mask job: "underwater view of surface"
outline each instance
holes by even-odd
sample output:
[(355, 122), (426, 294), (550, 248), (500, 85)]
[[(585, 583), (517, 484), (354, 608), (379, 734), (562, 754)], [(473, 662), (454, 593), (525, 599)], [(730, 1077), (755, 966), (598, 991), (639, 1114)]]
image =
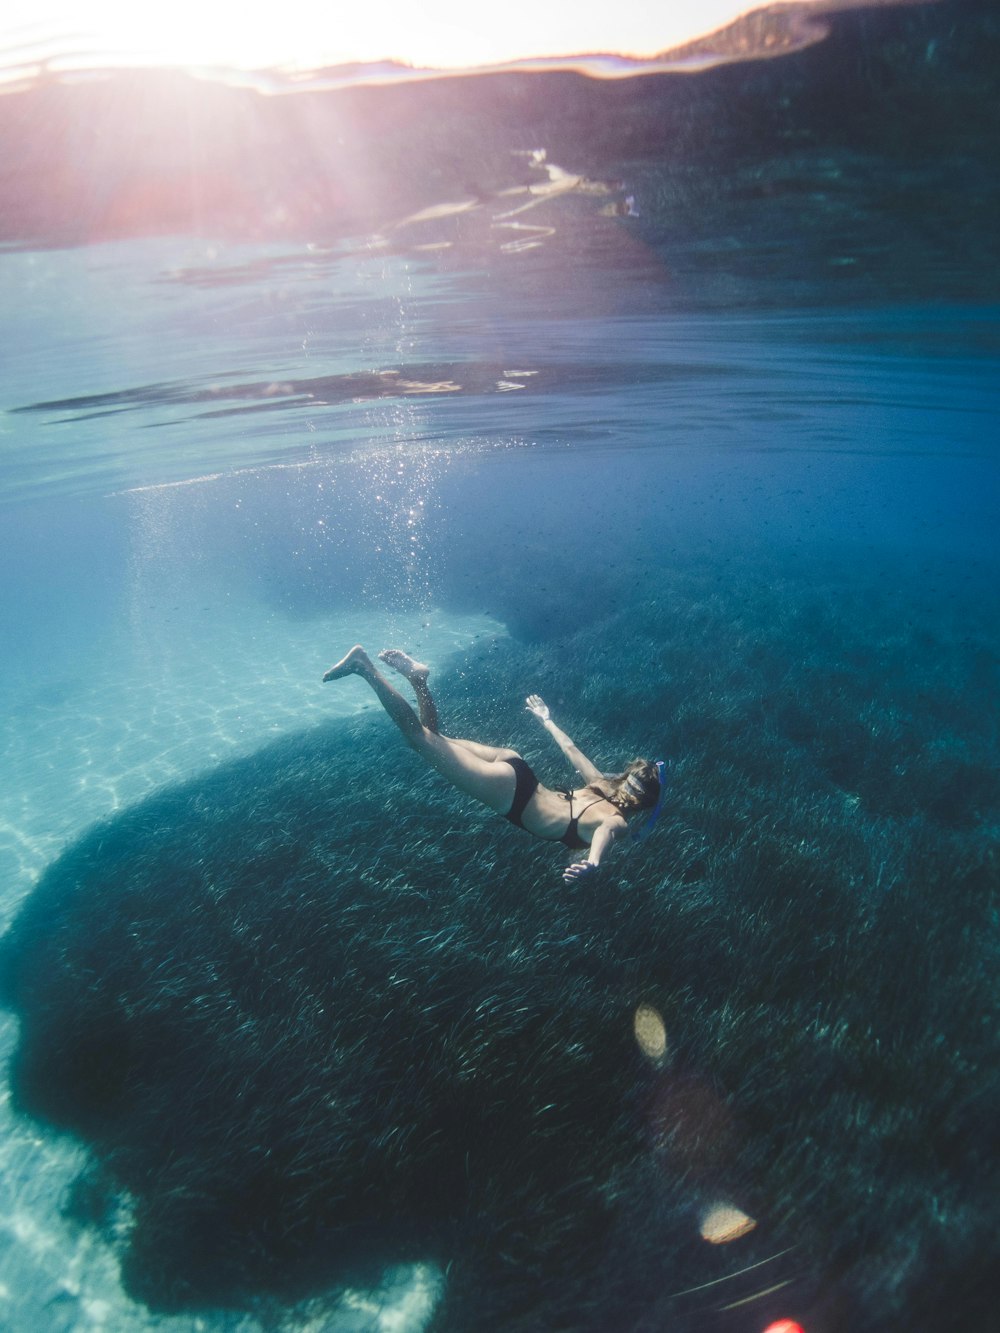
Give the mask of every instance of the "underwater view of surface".
[[(696, 43), (661, 71), (519, 67), (438, 79), (324, 70), (284, 78), (174, 69), (34, 70), (0, 94), (0, 597), (3, 615), (0, 943), (0, 1328), (75, 1333), (424, 1333), (871, 1333), (992, 1328), (1000, 1206), (998, 612), (1000, 460), (1000, 17), (988, 0), (829, 8), (818, 30), (763, 10), (733, 28), (722, 59)], [(664, 760), (664, 804), (649, 838), (613, 845), (595, 875), (563, 881), (580, 852), (532, 838), (452, 787), (410, 748), (363, 680), (321, 678), (355, 643), (404, 649), (427, 664), (443, 733), (516, 750), (557, 791), (574, 773), (524, 703), (534, 692), (599, 770), (619, 773), (633, 756)]]

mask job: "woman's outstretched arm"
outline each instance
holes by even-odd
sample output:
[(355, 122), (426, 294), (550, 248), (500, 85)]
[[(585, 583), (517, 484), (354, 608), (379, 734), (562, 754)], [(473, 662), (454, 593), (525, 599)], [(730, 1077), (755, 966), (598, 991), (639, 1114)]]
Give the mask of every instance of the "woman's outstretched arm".
[(563, 875), (565, 881), (572, 882), (596, 871), (601, 862), (602, 857), (608, 850), (618, 835), (627, 829), (627, 822), (622, 816), (618, 815), (604, 821), (594, 833), (587, 858), (583, 861), (572, 863), (565, 868)]
[(552, 721), (548, 707), (538, 695), (533, 694), (527, 697), (526, 704), (527, 709), (540, 719), (543, 725), (555, 741), (569, 762), (582, 776), (588, 784), (602, 779), (602, 773), (575, 745), (571, 739)]

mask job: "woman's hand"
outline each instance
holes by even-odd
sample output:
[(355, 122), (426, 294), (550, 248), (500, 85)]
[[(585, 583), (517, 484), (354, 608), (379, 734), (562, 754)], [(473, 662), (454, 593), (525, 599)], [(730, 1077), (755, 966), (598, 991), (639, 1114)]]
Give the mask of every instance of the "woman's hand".
[(550, 720), (550, 712), (548, 707), (540, 696), (536, 694), (532, 694), (527, 697), (526, 702), (526, 709), (531, 712), (543, 722)]
[(573, 883), (585, 878), (594, 873), (598, 870), (598, 866), (590, 861), (583, 861), (568, 865), (563, 872), (563, 879), (568, 883)]

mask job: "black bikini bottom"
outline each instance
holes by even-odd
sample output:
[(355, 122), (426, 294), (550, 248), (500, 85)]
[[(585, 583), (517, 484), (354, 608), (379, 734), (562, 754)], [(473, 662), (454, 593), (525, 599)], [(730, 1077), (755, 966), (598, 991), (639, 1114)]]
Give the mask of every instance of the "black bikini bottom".
[(524, 828), (521, 817), (525, 808), (539, 785), (539, 781), (528, 763), (519, 756), (501, 761), (509, 764), (515, 774), (516, 782), (514, 796), (510, 810), (505, 817), (512, 823), (519, 827)]
[[(516, 784), (511, 808), (505, 817), (508, 821), (523, 829), (522, 815), (529, 801), (539, 786), (539, 781), (528, 763), (519, 756), (501, 761), (509, 764), (515, 774)], [(588, 844), (579, 837), (576, 826), (578, 821), (572, 818), (566, 831), (559, 839), (542, 839), (549, 841), (560, 841), (573, 850), (586, 848)]]

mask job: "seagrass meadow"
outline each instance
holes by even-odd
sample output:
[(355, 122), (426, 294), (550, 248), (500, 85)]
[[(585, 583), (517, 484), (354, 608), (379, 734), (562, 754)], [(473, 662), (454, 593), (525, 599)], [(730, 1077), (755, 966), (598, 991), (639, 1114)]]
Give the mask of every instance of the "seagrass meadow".
[[(536, 689), (585, 752), (609, 769), (637, 753), (669, 760), (670, 794), (653, 838), (614, 854), (598, 877), (573, 888), (561, 882), (562, 849), (533, 841), (448, 788), (412, 754), (380, 711), (318, 724), (150, 796), (91, 829), (48, 867), (2, 943), (2, 995), (21, 1022), (11, 1081), (18, 1109), (87, 1146), (86, 1163), (65, 1204), (74, 1225), (96, 1228), (119, 1255), (126, 1291), (159, 1312), (244, 1310), (282, 1327), (307, 1326), (321, 1298), (342, 1285), (373, 1288), (394, 1264), (427, 1264), (441, 1275), (434, 1330), (735, 1330), (793, 1314), (809, 1330), (903, 1330), (986, 1329), (994, 1308), (998, 1165), (997, 654), (995, 589), (962, 568), (830, 551), (793, 561), (757, 550), (718, 548), (621, 571), (557, 570), (568, 602), (590, 601), (591, 615), (546, 625), (547, 594), (517, 580), (493, 588), (512, 633), (457, 654), (432, 679), (445, 733), (516, 746), (553, 786), (562, 761), (523, 711), (523, 695)], [(698, 1234), (698, 1211), (714, 1199), (730, 1200), (758, 1226), (729, 1246), (707, 1246)], [(662, 1059), (644, 1057), (632, 1028), (640, 1004), (661, 1015), (668, 1041)]]

